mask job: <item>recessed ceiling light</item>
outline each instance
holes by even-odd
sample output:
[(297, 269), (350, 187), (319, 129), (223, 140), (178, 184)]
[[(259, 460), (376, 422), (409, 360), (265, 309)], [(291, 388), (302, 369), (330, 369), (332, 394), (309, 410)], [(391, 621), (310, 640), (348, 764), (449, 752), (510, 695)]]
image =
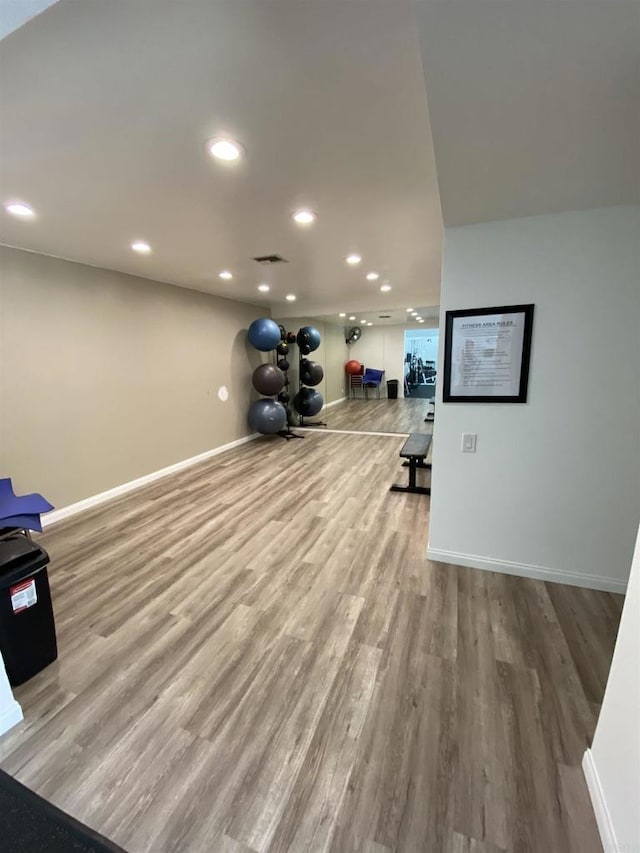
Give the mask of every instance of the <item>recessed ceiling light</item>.
[(366, 325), (369, 327), (373, 325), (373, 323), (372, 322), (368, 322)]
[(361, 262), (362, 258), (358, 253), (354, 253), (346, 256), (346, 263), (353, 266), (357, 265)]
[(367, 281), (375, 281), (379, 278), (379, 274), (377, 272), (371, 271), (373, 272), (369, 272), (366, 276)]
[(223, 137), (215, 137), (207, 141), (207, 148), (211, 156), (220, 160), (229, 162), (239, 160), (244, 152), (242, 146), (232, 139)]
[(383, 284), (380, 288), (381, 291), (383, 292), (387, 292), (391, 290), (391, 285), (387, 284)]
[(150, 244), (145, 241), (138, 240), (131, 243), (131, 249), (136, 252), (142, 254), (148, 254), (151, 252), (151, 248)]
[(231, 280), (233, 277), (232, 273), (228, 270), (224, 270), (219, 273), (219, 278), (225, 280)]
[(414, 311), (411, 316), (413, 317), (417, 317), (418, 316), (418, 312)]
[(421, 316), (417, 316), (416, 319), (416, 320), (420, 322), (421, 321), (423, 321), (423, 318)]
[(418, 319), (419, 324), (420, 323), (424, 323), (425, 322), (424, 319)]
[(28, 205), (22, 202), (9, 202), (4, 204), (5, 210), (12, 215), (21, 218), (29, 218), (34, 216), (35, 214), (34, 210)]
[(313, 223), (316, 218), (316, 214), (312, 210), (304, 208), (294, 211), (292, 217), (297, 224), (302, 225), (309, 225)]
[(286, 297), (285, 297), (287, 301), (292, 302), (296, 300), (296, 296), (293, 294), (287, 294)]
[(351, 321), (355, 321), (356, 320), (356, 316), (354, 315), (350, 315), (348, 319)]
[(263, 283), (262, 283), (258, 286), (258, 290), (262, 292), (269, 292), (270, 288), (269, 284)]
[(342, 312), (340, 314), (339, 312), (339, 317), (342, 318), (346, 317), (346, 313)]
[(410, 307), (405, 310), (408, 312), (413, 312), (413, 308)]
[(365, 323), (368, 322), (364, 319), (361, 319), (360, 321), (361, 323)]

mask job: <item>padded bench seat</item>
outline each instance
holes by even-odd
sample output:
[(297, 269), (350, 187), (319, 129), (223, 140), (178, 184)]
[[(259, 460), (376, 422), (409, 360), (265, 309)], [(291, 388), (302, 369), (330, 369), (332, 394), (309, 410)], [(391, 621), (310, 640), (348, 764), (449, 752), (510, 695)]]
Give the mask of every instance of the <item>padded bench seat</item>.
[(402, 448), (399, 455), (407, 460), (403, 465), (409, 468), (409, 482), (407, 486), (395, 484), (390, 487), (391, 491), (405, 492), (430, 495), (432, 490), (427, 487), (418, 486), (416, 483), (416, 473), (418, 468), (427, 469), (431, 469), (431, 464), (424, 461), (428, 453), (431, 444), (432, 436), (428, 434), (414, 433), (409, 436)]

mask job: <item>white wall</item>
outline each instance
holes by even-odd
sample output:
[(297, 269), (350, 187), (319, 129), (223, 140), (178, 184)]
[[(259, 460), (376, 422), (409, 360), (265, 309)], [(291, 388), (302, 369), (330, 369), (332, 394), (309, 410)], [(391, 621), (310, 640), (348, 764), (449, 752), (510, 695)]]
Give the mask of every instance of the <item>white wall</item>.
[(325, 321), (324, 326), (325, 356), (326, 360), (325, 369), (326, 403), (334, 402), (348, 396), (347, 383), (344, 366), (349, 357), (349, 353), (343, 328)]
[(0, 653), (0, 736), (22, 720), (23, 716), (21, 708), (19, 704), (14, 698), (6, 673), (3, 659)]
[[(442, 404), (442, 382), (438, 383), (438, 401), (435, 429), (429, 555), (433, 559), (613, 590), (625, 590), (640, 510), (640, 294), (638, 283), (640, 232), (640, 207), (623, 207), (519, 219), (446, 230), (441, 307), (440, 363), (443, 363), (445, 310), (534, 302), (535, 309), (528, 403), (519, 405)], [(476, 454), (460, 453), (461, 432), (478, 433)]]
[(417, 356), (425, 360), (437, 362), (439, 338), (439, 331), (436, 320), (434, 327), (414, 329), (410, 328), (405, 331), (405, 353), (412, 352), (415, 348)]
[(621, 851), (640, 851), (640, 701), (640, 535), (639, 531), (627, 592), (608, 681), (591, 751), (585, 755), (585, 771), (606, 853), (617, 853)]
[(399, 395), (403, 396), (404, 358), (404, 332), (407, 325), (382, 326), (362, 327), (362, 338), (349, 346), (349, 358), (357, 360), (368, 368), (385, 370), (384, 382), (381, 387), (381, 396), (386, 396), (386, 381), (395, 379), (399, 381)]
[(349, 346), (349, 358), (361, 362), (365, 367), (385, 371), (384, 379), (380, 389), (381, 396), (386, 396), (386, 381), (395, 379), (399, 381), (399, 396), (403, 394), (404, 331), (405, 327), (400, 325), (363, 327), (361, 339)]

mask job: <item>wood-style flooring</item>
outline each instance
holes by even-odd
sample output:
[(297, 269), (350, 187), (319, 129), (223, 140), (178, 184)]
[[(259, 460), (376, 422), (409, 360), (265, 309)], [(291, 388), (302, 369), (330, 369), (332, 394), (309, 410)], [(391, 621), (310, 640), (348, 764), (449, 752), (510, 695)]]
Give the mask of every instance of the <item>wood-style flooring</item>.
[(426, 561), (430, 498), (387, 491), (390, 484), (406, 475), (397, 455), (404, 438), (309, 432), (301, 442), (262, 438), (51, 528), (41, 539), (52, 558), (50, 573), (59, 639), (60, 660), (16, 691), (26, 720), (0, 740), (0, 766), (39, 793), (133, 853), (244, 853), (251, 851), (360, 853), (595, 853), (601, 849), (579, 762), (594, 730), (619, 620), (622, 599), (614, 595)]
[(425, 423), (424, 419), (428, 412), (434, 410), (429, 405), (429, 401), (424, 399), (400, 398), (396, 400), (356, 398), (337, 403), (322, 411), (321, 418), (330, 429), (363, 432), (405, 433), (419, 432), (428, 433), (432, 432), (433, 423)]

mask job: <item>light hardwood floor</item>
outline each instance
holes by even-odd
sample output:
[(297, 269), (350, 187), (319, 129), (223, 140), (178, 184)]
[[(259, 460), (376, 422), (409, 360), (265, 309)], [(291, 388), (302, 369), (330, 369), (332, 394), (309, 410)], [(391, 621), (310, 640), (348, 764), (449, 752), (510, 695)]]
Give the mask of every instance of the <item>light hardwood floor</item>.
[(320, 417), (330, 429), (371, 432), (402, 433), (420, 432), (431, 433), (433, 424), (423, 422), (429, 410), (433, 411), (433, 407), (429, 407), (427, 399), (401, 398), (397, 400), (377, 399), (366, 400), (358, 398), (346, 400), (323, 410)]
[(619, 620), (621, 599), (609, 594), (434, 563), (425, 560), (430, 498), (387, 491), (390, 483), (407, 475), (397, 455), (403, 438), (307, 433), (303, 442), (261, 439), (54, 527), (41, 538), (52, 556), (51, 577), (60, 648), (60, 660), (16, 691), (27, 719), (0, 740), (0, 764), (24, 783), (133, 853), (246, 853), (252, 851), (359, 853), (594, 853), (601, 850), (579, 763), (593, 733)]

